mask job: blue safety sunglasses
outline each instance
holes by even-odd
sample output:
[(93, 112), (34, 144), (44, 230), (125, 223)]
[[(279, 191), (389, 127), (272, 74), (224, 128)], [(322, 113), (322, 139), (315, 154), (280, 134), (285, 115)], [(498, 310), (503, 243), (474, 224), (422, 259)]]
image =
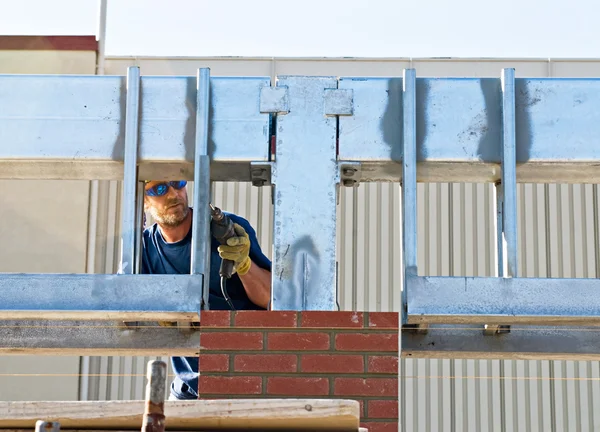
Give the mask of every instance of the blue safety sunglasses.
[(187, 181), (171, 181), (169, 182), (161, 183), (157, 184), (146, 190), (145, 189), (145, 194), (149, 196), (161, 196), (165, 195), (168, 191), (169, 185), (175, 189), (179, 190), (186, 186)]

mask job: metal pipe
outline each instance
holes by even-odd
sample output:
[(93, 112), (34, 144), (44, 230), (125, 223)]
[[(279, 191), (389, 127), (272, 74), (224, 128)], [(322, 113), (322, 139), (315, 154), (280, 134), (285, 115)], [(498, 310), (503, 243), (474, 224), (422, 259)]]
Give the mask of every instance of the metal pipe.
[(141, 432), (164, 432), (165, 426), (164, 404), (166, 387), (166, 375), (167, 367), (165, 362), (154, 360), (147, 363), (147, 380), (145, 400), (145, 409), (143, 417)]
[(100, 0), (99, 5), (99, 18), (97, 38), (98, 44), (98, 48), (96, 66), (96, 75), (104, 75), (105, 69), (105, 50), (106, 28), (107, 2), (107, 0)]

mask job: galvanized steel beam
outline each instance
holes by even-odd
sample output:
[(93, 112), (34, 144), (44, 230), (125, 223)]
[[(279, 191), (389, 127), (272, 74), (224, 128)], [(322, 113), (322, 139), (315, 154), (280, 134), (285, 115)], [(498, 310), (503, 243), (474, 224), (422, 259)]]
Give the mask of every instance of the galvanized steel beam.
[(572, 328), (567, 327), (535, 326), (511, 326), (511, 332), (492, 337), (483, 335), (481, 326), (474, 326), (430, 325), (427, 334), (418, 334), (411, 332), (402, 332), (402, 357), (407, 358), (470, 359), (553, 360), (562, 360), (575, 361), (579, 360), (596, 361), (600, 360), (600, 329), (596, 327), (589, 327), (585, 326)]
[[(0, 178), (29, 179), (124, 179), (124, 146), (126, 131), (126, 78), (120, 76), (0, 75), (0, 127), (2, 142), (0, 149)], [(138, 160), (140, 180), (153, 179), (182, 179), (193, 180), (196, 133), (197, 77), (157, 77), (141, 76), (140, 81), (139, 130)], [(261, 89), (270, 85), (269, 77), (226, 78), (210, 78), (210, 97), (208, 143), (212, 179), (220, 181), (251, 181), (250, 162), (269, 161), (270, 116), (259, 112), (258, 102)]]
[[(500, 78), (416, 78), (416, 133), (419, 182), (498, 182), (501, 178), (503, 96)], [(598, 142), (600, 131), (600, 79), (533, 79), (519, 78), (514, 80), (515, 98), (516, 181), (538, 183), (600, 183), (600, 146)], [(354, 110), (351, 117), (339, 117), (339, 160), (361, 162), (363, 181), (399, 181), (402, 175), (402, 97), (403, 79), (399, 78), (340, 78), (339, 88), (353, 90)]]
[(538, 278), (453, 277), (431, 277), (422, 276), (411, 278), (407, 295), (408, 301), (407, 323), (421, 323), (468, 324), (500, 324), (521, 323), (559, 325), (600, 325), (600, 284), (598, 279)]
[(202, 279), (202, 284), (196, 295), (203, 298), (204, 306), (208, 308), (210, 276), (211, 237), (210, 226), (210, 204), (211, 200), (210, 159), (208, 154), (210, 97), (210, 69), (203, 68), (198, 71), (197, 80), (197, 101), (194, 172), (194, 216), (192, 222), (191, 257), (190, 273)]
[[(0, 79), (0, 126), (3, 142), (0, 152), (0, 178), (75, 179), (121, 179), (123, 175), (123, 158), (125, 95), (125, 78), (117, 76), (48, 76), (2, 75)], [(416, 125), (418, 182), (496, 182), (501, 179), (502, 101), (501, 80), (492, 78), (416, 78)], [(519, 78), (514, 80), (515, 100), (516, 182), (551, 183), (599, 183), (600, 137), (600, 81), (593, 79), (537, 79)], [(286, 90), (268, 94), (270, 78), (218, 78), (211, 78), (209, 150), (212, 180), (251, 181), (250, 162), (268, 162), (269, 156), (269, 110), (282, 113), (291, 108)], [(339, 161), (361, 162), (362, 172), (361, 181), (399, 181), (402, 175), (402, 78), (341, 78), (335, 85), (345, 92), (329, 100), (328, 104), (352, 101), (352, 112), (344, 106), (335, 107), (333, 114), (346, 114), (339, 118)], [(195, 120), (195, 77), (145, 77), (141, 78), (140, 134), (139, 143), (140, 179), (161, 178), (193, 179)], [(318, 112), (324, 114), (325, 105), (320, 105)]]
[(201, 298), (200, 294), (202, 279), (201, 275), (151, 275), (129, 274), (110, 275), (104, 274), (2, 274), (0, 278), (0, 319), (94, 320), (157, 321), (197, 321), (199, 317)]
[(45, 321), (39, 320), (20, 321), (10, 320), (0, 321), (1, 342), (0, 347), (0, 355), (28, 355), (32, 354), (43, 355), (80, 356), (84, 355), (127, 356), (198, 356), (200, 349), (200, 330), (192, 328), (183, 331), (177, 327), (163, 327), (154, 322), (140, 322), (134, 327), (128, 327), (121, 323), (115, 322), (82, 320), (78, 321)]
[[(182, 331), (175, 327), (159, 327), (154, 323), (141, 323), (135, 329), (103, 321), (31, 321), (0, 321), (0, 330), (3, 334), (0, 355), (53, 355), (68, 356), (77, 355), (120, 356), (198, 356), (200, 349), (200, 330)], [(402, 350), (401, 355), (405, 358), (478, 359), (583, 360), (600, 360), (600, 329), (592, 327), (567, 327), (513, 326), (510, 333), (493, 337), (483, 336), (481, 326), (430, 325), (426, 335), (403, 331), (401, 335)]]
[(336, 155), (337, 119), (325, 110), (329, 108), (339, 111), (344, 111), (343, 101), (331, 101), (331, 89), (338, 87), (335, 78), (293, 77), (280, 77), (277, 85), (287, 88), (287, 101), (290, 113), (276, 116), (277, 143), (273, 170), (274, 196), (274, 260), (272, 272), (272, 310), (337, 310), (336, 270), (336, 200), (339, 177)]

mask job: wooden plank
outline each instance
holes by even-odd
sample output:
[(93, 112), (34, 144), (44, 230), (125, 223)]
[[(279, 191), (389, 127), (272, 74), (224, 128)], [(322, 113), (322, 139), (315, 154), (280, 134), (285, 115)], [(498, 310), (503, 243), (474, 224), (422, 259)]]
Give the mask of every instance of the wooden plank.
[[(276, 430), (358, 431), (360, 422), (359, 403), (353, 400), (319, 399), (229, 399), (223, 400), (165, 401), (166, 428), (170, 430), (228, 430), (256, 428), (262, 430)], [(0, 429), (33, 428), (37, 420), (56, 421), (60, 423), (62, 429), (110, 429), (137, 430), (141, 427), (145, 401), (100, 401), (32, 402), (0, 402)]]

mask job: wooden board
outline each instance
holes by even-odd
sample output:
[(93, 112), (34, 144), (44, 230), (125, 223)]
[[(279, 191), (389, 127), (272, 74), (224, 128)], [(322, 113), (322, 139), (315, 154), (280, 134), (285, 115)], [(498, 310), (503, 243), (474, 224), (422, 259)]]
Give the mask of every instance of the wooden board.
[[(224, 400), (165, 401), (166, 428), (170, 430), (206, 430), (249, 429), (266, 430), (270, 429), (289, 430), (358, 431), (360, 421), (359, 402), (351, 400), (319, 399), (228, 399)], [(73, 402), (0, 402), (0, 429), (34, 428), (36, 420), (58, 421), (62, 429), (108, 429), (137, 430), (141, 429), (144, 401), (78, 401)]]

